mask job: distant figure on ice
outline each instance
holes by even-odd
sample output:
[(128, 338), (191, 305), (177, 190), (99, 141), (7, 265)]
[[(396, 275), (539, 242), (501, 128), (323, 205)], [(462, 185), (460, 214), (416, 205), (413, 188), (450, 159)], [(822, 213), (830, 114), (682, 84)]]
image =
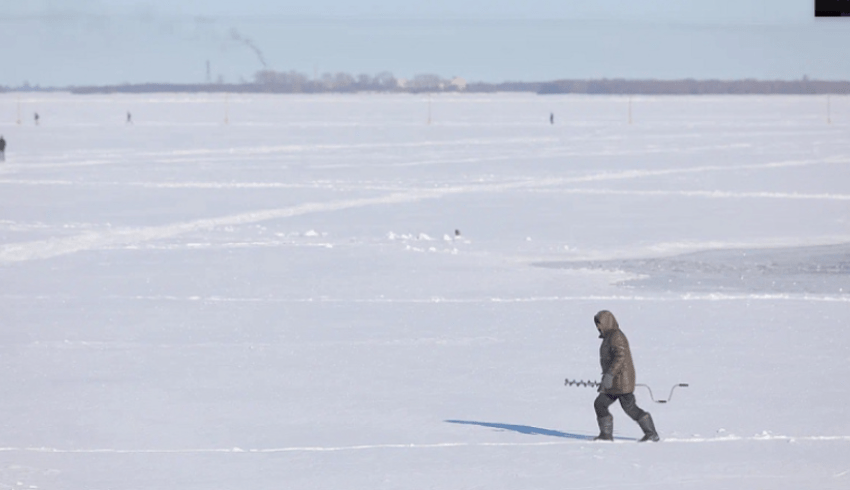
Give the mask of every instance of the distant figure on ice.
[(126, 123), (128, 124), (132, 124), (132, 116), (130, 112), (128, 111), (126, 115)]
[(34, 119), (35, 125), (39, 125), (39, 115), (36, 111), (36, 113), (34, 113)]
[(0, 162), (6, 161), (5, 160), (5, 152), (6, 142), (2, 135), (0, 135)]
[(599, 389), (599, 394), (594, 403), (600, 434), (594, 440), (613, 441), (613, 418), (608, 409), (611, 404), (618, 400), (626, 414), (638, 423), (645, 435), (639, 442), (660, 440), (650, 414), (637, 407), (634, 394), (636, 375), (628, 341), (625, 335), (620, 329), (614, 315), (609, 311), (603, 310), (594, 315), (594, 321), (600, 336), (603, 340), (600, 349), (600, 362), (603, 374)]
[(554, 124), (554, 113), (550, 113), (550, 119), (549, 117), (550, 123), (550, 124)]

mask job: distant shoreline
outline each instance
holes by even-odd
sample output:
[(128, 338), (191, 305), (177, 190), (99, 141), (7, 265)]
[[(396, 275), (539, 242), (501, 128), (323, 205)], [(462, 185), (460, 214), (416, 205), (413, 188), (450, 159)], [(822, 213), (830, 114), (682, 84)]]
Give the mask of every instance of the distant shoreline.
[(474, 82), (467, 84), (462, 88), (446, 83), (436, 83), (431, 86), (400, 86), (395, 83), (378, 87), (357, 84), (335, 85), (320, 81), (300, 80), (298, 84), (287, 80), (280, 83), (247, 83), (233, 84), (217, 83), (195, 84), (153, 83), (53, 88), (32, 87), (0, 88), (0, 92), (68, 92), (81, 95), (94, 94), (191, 93), (259, 93), (282, 94), (355, 93), (475, 93), (522, 92), (543, 95), (572, 94), (605, 95), (838, 95), (850, 95), (850, 81), (827, 81), (804, 79), (798, 80), (706, 80), (684, 79), (677, 80), (629, 79), (567, 79), (544, 82), (510, 82), (496, 83)]

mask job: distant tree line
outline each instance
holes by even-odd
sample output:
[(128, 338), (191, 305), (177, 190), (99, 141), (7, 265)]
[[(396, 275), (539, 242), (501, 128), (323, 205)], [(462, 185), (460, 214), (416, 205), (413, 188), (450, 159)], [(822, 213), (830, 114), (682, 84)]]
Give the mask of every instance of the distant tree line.
[(586, 80), (561, 80), (540, 84), (536, 92), (540, 94), (625, 94), (672, 95), (733, 94), (850, 94), (850, 81), (827, 81), (811, 80), (806, 77), (800, 80), (786, 81), (779, 80), (769, 81), (751, 79), (726, 81), (720, 80), (697, 80), (693, 79), (675, 80), (638, 80), (616, 79)]
[(24, 84), (18, 87), (9, 87), (0, 85), (0, 93), (19, 91), (24, 92), (51, 92), (64, 91), (68, 89), (52, 87), (43, 87), (37, 84), (35, 85), (30, 85), (28, 82), (24, 82)]
[[(419, 74), (410, 79), (396, 78), (391, 72), (382, 72), (375, 75), (361, 74), (356, 76), (346, 73), (327, 73), (312, 78), (296, 71), (280, 72), (272, 70), (263, 70), (256, 73), (253, 81), (236, 84), (215, 83), (191, 84), (154, 83), (75, 87), (65, 89), (77, 94), (108, 93), (195, 92), (268, 93), (330, 93), (387, 92), (410, 93), (463, 91), (477, 93), (504, 92), (528, 92), (542, 94), (699, 95), (718, 94), (850, 94), (850, 81), (832, 81), (812, 80), (807, 77), (797, 80), (707, 80), (685, 79), (680, 80), (578, 79), (568, 79), (545, 82), (509, 82), (493, 83), (479, 82), (467, 83), (458, 79), (448, 79), (432, 74)], [(5, 90), (25, 90), (26, 88), (5, 88)]]

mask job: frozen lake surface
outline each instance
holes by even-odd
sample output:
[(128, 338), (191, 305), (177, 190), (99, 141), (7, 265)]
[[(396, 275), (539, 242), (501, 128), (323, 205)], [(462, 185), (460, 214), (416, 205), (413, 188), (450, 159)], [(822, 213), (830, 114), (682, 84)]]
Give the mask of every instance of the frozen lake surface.
[[(65, 94), (0, 94), (0, 132), (8, 142), (0, 180), (0, 489), (373, 489), (772, 488), (850, 488), (850, 330), (850, 99), (832, 96), (829, 125), (825, 97), (632, 97), (632, 125), (626, 96), (427, 95), (202, 95), (76, 96)], [(637, 445), (641, 429), (614, 405), (616, 443), (595, 442), (594, 389), (562, 386), (564, 378), (599, 379), (598, 341), (592, 318), (601, 309), (612, 310), (629, 339), (639, 380), (664, 399), (674, 383), (687, 383), (668, 404), (657, 404), (639, 387), (637, 403), (652, 413), (663, 442)]]

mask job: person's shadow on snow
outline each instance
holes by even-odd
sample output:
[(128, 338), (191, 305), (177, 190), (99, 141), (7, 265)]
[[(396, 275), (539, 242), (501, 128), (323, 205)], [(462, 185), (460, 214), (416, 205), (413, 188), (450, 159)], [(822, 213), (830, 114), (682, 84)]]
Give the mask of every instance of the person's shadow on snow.
[(492, 428), (517, 432), (529, 435), (539, 435), (565, 438), (581, 440), (593, 440), (594, 436), (575, 434), (548, 429), (521, 425), (472, 421), (454, 420), (444, 420), (448, 423), (470, 425), (475, 425)]

